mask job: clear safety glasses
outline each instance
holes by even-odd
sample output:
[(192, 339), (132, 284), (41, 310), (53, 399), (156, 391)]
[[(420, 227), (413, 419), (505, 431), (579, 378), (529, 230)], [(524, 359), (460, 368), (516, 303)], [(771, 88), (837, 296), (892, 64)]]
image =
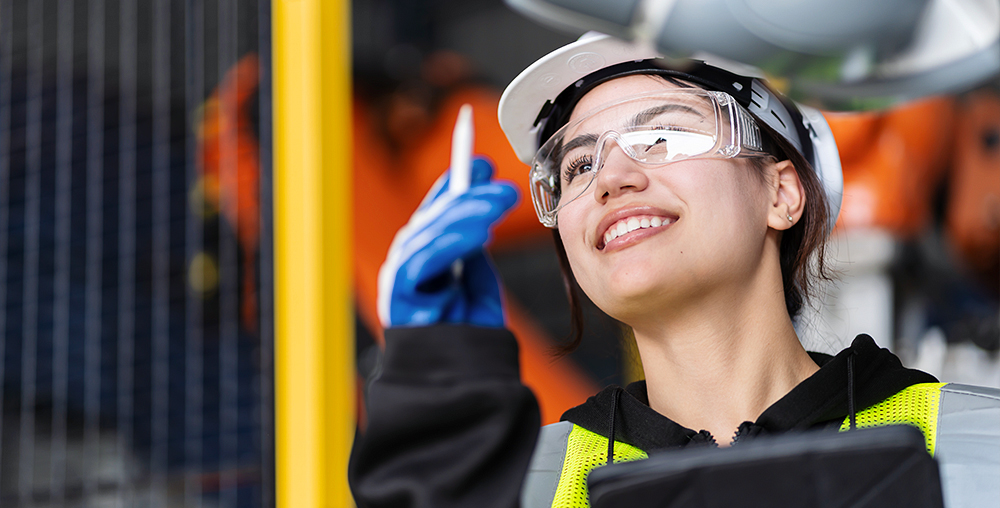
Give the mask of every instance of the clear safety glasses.
[(749, 113), (726, 93), (692, 88), (659, 92), (628, 97), (592, 110), (558, 130), (538, 151), (533, 159), (530, 175), (531, 194), (539, 220), (547, 227), (556, 228), (558, 210), (586, 192), (616, 147), (635, 162), (651, 168), (694, 158), (728, 158), (763, 155), (759, 128)]

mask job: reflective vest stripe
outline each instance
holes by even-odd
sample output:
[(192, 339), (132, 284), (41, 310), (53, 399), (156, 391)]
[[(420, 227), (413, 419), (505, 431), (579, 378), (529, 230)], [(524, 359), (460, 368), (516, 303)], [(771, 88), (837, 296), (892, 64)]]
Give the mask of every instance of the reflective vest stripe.
[[(856, 420), (857, 428), (861, 428), (905, 424), (911, 425), (918, 428), (923, 433), (928, 453), (934, 456), (940, 405), (941, 389), (948, 383), (923, 383), (910, 386), (877, 404), (861, 411), (856, 414)], [(850, 419), (848, 415), (840, 427), (840, 431), (850, 430)]]
[(574, 424), (565, 421), (541, 427), (537, 443), (521, 493), (521, 508), (546, 508), (552, 506), (555, 495), (563, 469), (569, 435), (574, 428)]

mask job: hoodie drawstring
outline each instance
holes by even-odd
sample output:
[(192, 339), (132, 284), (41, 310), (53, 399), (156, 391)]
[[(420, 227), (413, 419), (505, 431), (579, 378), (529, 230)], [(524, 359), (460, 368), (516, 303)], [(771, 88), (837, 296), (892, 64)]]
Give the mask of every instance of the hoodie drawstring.
[(855, 392), (854, 387), (854, 360), (855, 352), (851, 351), (847, 359), (847, 371), (848, 407), (850, 426), (850, 430), (856, 430), (856, 417), (854, 396)]
[[(847, 358), (847, 386), (848, 392), (847, 397), (850, 426), (850, 430), (856, 430), (855, 392), (854, 383), (854, 360), (855, 352), (851, 351)], [(608, 435), (608, 442), (607, 459), (606, 464), (612, 464), (613, 462), (616, 412), (619, 398), (620, 387), (616, 387), (612, 392), (610, 423)]]
[(608, 435), (609, 444), (608, 442), (607, 460), (606, 464), (612, 464), (613, 462), (615, 428), (616, 409), (618, 402), (620, 387), (616, 387), (612, 392), (610, 427)]

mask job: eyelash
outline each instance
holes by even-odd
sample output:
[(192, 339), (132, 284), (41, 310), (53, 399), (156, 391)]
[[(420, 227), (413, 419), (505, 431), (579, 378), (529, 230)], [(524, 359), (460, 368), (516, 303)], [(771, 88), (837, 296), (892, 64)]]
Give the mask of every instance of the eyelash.
[(657, 125), (655, 126), (651, 126), (653, 130), (678, 131), (684, 132), (690, 129), (685, 128), (679, 125)]
[[(564, 171), (564, 177), (566, 182), (572, 182), (573, 179), (581, 173), (579, 169), (582, 165), (592, 163), (590, 154), (579, 157), (569, 164), (567, 168)], [(653, 130), (676, 131), (688, 131), (685, 128), (677, 125), (652, 125), (647, 127), (649, 127)]]
[(572, 161), (564, 171), (564, 177), (567, 182), (571, 182), (574, 178), (580, 174), (579, 170), (583, 165), (587, 165), (591, 163), (592, 155), (583, 155)]

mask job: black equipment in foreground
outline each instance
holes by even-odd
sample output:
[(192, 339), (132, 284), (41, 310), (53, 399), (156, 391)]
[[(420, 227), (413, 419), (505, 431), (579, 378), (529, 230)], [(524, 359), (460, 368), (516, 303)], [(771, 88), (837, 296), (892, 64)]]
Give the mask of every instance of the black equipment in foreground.
[(732, 448), (685, 450), (655, 454), (646, 460), (616, 464), (594, 470), (588, 480), (592, 506), (596, 508), (629, 507), (678, 507), (693, 508), (726, 507), (875, 507), (906, 506), (912, 508), (943, 508), (941, 485), (937, 462), (927, 453), (922, 433), (910, 426), (893, 426), (834, 433), (817, 432), (761, 438)]

